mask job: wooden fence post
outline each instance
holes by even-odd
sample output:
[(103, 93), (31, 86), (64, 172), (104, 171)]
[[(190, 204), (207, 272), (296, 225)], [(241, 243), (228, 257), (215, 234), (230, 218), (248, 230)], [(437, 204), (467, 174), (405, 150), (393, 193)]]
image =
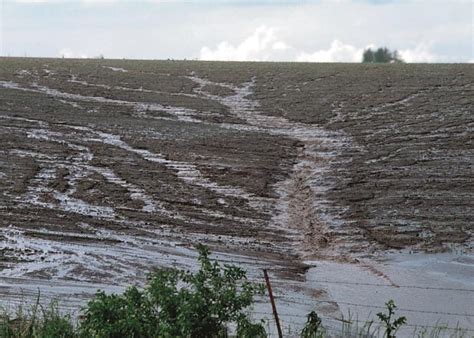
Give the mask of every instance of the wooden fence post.
[(274, 316), (275, 318), (279, 338), (283, 337), (281, 328), (277, 311), (274, 299), (270, 282), (267, 271), (266, 269), (263, 269), (265, 279), (267, 288), (268, 290)]

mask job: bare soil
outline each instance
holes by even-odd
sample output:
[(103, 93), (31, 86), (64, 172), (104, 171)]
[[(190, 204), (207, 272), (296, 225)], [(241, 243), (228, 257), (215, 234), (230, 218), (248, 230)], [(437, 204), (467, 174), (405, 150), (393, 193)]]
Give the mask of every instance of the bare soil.
[[(473, 65), (378, 65), (88, 60), (28, 59), (0, 58), (0, 269), (3, 277), (127, 285), (157, 266), (193, 267), (196, 243), (207, 243), (221, 259), (243, 264), (256, 279), (262, 267), (270, 267), (276, 278), (293, 282), (302, 281), (308, 268), (302, 261), (316, 259), (356, 263), (394, 249), (427, 252), (472, 249), (474, 212)], [(322, 289), (308, 290), (308, 294), (328, 297)]]

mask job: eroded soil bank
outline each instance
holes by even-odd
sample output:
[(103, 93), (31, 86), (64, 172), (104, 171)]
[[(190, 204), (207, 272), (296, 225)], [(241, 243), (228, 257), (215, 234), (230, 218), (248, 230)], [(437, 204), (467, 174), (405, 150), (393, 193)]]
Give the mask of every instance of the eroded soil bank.
[[(308, 311), (315, 309), (331, 322), (350, 311), (366, 313), (362, 305), (381, 306), (390, 297), (402, 302), (412, 325), (436, 323), (438, 319), (472, 329), (474, 317), (461, 293), (474, 286), (466, 271), (472, 271), (473, 194), (473, 67), (469, 65), (355, 65), (279, 64), (28, 59), (2, 58), (0, 64), (0, 246), (1, 291), (5, 302), (14, 302), (43, 286), (45, 298), (59, 295), (68, 299), (66, 306), (75, 309), (98, 288), (117, 291), (125, 285), (143, 282), (147, 272), (158, 266), (195, 267), (195, 243), (208, 244), (219, 259), (244, 266), (252, 279), (261, 281), (261, 268), (269, 268), (275, 284), (286, 328), (297, 330)], [(255, 308), (255, 315), (269, 317), (270, 308), (265, 300)], [(446, 298), (455, 299), (455, 310), (445, 308)]]

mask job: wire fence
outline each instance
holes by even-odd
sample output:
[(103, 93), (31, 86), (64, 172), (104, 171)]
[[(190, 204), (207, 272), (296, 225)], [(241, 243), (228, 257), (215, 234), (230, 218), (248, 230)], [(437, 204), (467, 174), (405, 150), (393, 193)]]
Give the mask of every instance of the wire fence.
[[(385, 309), (385, 306), (379, 306), (375, 305), (354, 303), (350, 302), (322, 300), (318, 300), (292, 296), (291, 298), (287, 298), (280, 296), (275, 296), (276, 299), (284, 300), (285, 302), (289, 302), (299, 300), (303, 302), (316, 303), (320, 303), (339, 304), (351, 306), (368, 308), (381, 309)], [(397, 307), (397, 310), (407, 312), (444, 315), (450, 316), (465, 317), (474, 317), (474, 313), (460, 313), (437, 311), (424, 310), (401, 308)]]
[[(435, 291), (446, 291), (460, 293), (468, 293), (467, 297), (472, 297), (469, 293), (473, 293), (474, 289), (464, 288), (406, 285), (358, 282), (335, 280), (321, 280), (311, 279), (307, 282), (326, 284), (342, 284), (356, 286), (385, 287)], [(366, 304), (351, 302), (319, 299), (315, 299), (311, 296), (305, 297), (294, 295), (289, 295), (284, 294), (278, 294), (274, 297), (280, 305), (283, 303), (292, 303), (305, 305), (320, 304), (345, 305), (349, 307), (362, 307), (360, 308), (383, 310), (388, 308), (386, 306)], [(366, 321), (354, 320), (350, 318), (339, 318), (336, 316), (321, 315), (323, 322), (334, 323), (329, 327), (331, 331), (347, 332), (353, 325), (357, 330), (374, 324), (379, 331), (384, 329), (381, 323), (370, 320)], [(464, 328), (457, 326), (455, 327), (441, 324), (437, 320), (436, 325), (432, 325), (413, 323), (405, 323), (399, 330), (413, 330), (414, 332), (426, 330), (443, 331), (447, 330), (458, 332), (474, 332), (474, 328)], [(474, 313), (464, 312), (439, 311), (433, 310), (397, 307), (396, 311), (429, 315), (434, 315), (456, 317), (459, 324), (459, 319), (463, 319), (472, 322), (470, 318), (474, 318)], [(279, 315), (284, 326), (289, 327), (302, 327), (307, 320), (307, 315), (300, 313), (289, 313), (283, 312)], [(254, 313), (274, 323), (271, 312), (254, 311)], [(340, 326), (347, 326), (341, 330)]]
[[(307, 282), (326, 284), (343, 285), (376, 287), (402, 289), (410, 289), (434, 291), (443, 291), (465, 293), (470, 297), (470, 293), (474, 293), (474, 289), (464, 288), (439, 287), (411, 285), (403, 285), (376, 283), (357, 282), (337, 280), (330, 280), (308, 279)], [(385, 306), (378, 305), (364, 304), (352, 302), (333, 300), (316, 299), (310, 296), (305, 297), (296, 295), (278, 294), (274, 296), (280, 306), (284, 303), (292, 303), (306, 305), (318, 304), (345, 305), (351, 307), (357, 307), (370, 309), (385, 310)], [(474, 318), (474, 313), (426, 310), (409, 308), (397, 307), (397, 311), (403, 312), (455, 317), (458, 319), (465, 318)], [(474, 328), (466, 328), (447, 326), (441, 324), (436, 326), (423, 324), (409, 323), (405, 323), (400, 329), (405, 330), (412, 329), (420, 329), (447, 330), (469, 332), (474, 332)], [(286, 326), (292, 326), (297, 327), (303, 325), (307, 319), (307, 315), (295, 313), (288, 313), (282, 312), (280, 315), (281, 322)], [(375, 322), (369, 321), (353, 320), (349, 318), (342, 318), (326, 316), (322, 315), (323, 323), (328, 322), (335, 324), (345, 324), (350, 325), (355, 324), (363, 326)], [(253, 311), (251, 312), (262, 317), (270, 323), (275, 323), (271, 311), (266, 312), (262, 311)], [(335, 327), (331, 327), (331, 330), (336, 331), (341, 330)], [(472, 297), (474, 302), (474, 294)]]
[(468, 292), (474, 292), (474, 289), (458, 288), (435, 287), (429, 286), (404, 285), (392, 284), (373, 283), (357, 282), (342, 281), (332, 280), (326, 280), (308, 279), (308, 282), (312, 282), (324, 284), (344, 284), (349, 285), (366, 286), (385, 287), (400, 288), (417, 289), (430, 290), (445, 291)]
[[(400, 329), (404, 330), (409, 329), (431, 329), (435, 330), (436, 329), (456, 331), (474, 332), (474, 329), (467, 328), (455, 327), (446, 326), (441, 324), (437, 326), (432, 325), (420, 324), (415, 324), (405, 323)], [(344, 324), (351, 325), (355, 325), (360, 327), (364, 327), (366, 325), (372, 325), (378, 323), (371, 321), (354, 320), (347, 318), (335, 318), (331, 317), (321, 316), (323, 323), (330, 322), (340, 325)], [(291, 314), (285, 313), (280, 313), (280, 321), (284, 324), (288, 326), (288, 324), (293, 325), (296, 327), (300, 326), (305, 323), (307, 319), (306, 315)], [(271, 323), (275, 323), (275, 319), (271, 318), (272, 314), (268, 312), (258, 311), (253, 311), (252, 313), (262, 316), (269, 316), (264, 318)], [(288, 317), (293, 318), (302, 319), (298, 321), (289, 319)], [(331, 330), (338, 330), (334, 327), (331, 327)]]

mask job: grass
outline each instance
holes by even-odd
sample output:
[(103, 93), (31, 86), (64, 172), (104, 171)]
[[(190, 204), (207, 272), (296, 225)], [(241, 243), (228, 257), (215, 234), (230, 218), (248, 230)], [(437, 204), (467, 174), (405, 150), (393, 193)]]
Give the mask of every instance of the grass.
[(77, 337), (76, 328), (74, 323), (71, 317), (60, 313), (58, 303), (52, 301), (47, 307), (43, 307), (39, 302), (40, 298), (39, 293), (35, 304), (26, 310), (24, 305), (20, 305), (14, 314), (4, 311), (0, 316), (0, 337), (4, 338), (56, 338)]
[[(27, 310), (21, 306), (14, 314), (10, 314), (5, 310), (0, 316), (0, 338), (74, 338), (91, 337), (81, 332), (80, 325), (80, 321), (75, 321), (68, 315), (61, 314), (57, 302), (52, 302), (48, 307), (44, 308), (38, 302)], [(385, 337), (385, 331), (381, 324), (370, 320), (363, 321), (349, 317), (340, 321), (340, 327), (325, 328), (323, 322), (317, 333), (304, 335), (300, 334), (301, 337), (310, 338), (335, 337), (365, 338), (374, 337)], [(453, 329), (439, 323), (435, 323), (433, 327), (414, 327), (412, 332), (407, 329), (403, 331), (403, 337), (407, 336), (417, 338), (440, 338), (444, 337), (455, 338), (464, 338), (470, 337), (467, 330), (459, 327)], [(293, 336), (297, 335), (298, 332), (288, 329), (287, 334)], [(96, 338), (115, 337), (111, 335), (96, 335)], [(270, 331), (269, 325), (266, 332)], [(134, 337), (132, 336), (122, 336), (125, 337)]]

